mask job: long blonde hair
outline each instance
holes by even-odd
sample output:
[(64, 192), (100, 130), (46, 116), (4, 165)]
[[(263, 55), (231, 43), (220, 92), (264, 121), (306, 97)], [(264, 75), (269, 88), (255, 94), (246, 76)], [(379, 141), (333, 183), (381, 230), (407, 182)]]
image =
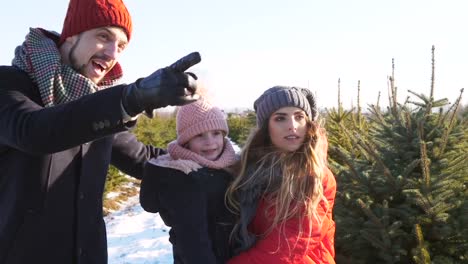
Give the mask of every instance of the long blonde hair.
[[(309, 220), (309, 237), (312, 230), (312, 219), (317, 218), (316, 209), (321, 200), (327, 201), (323, 194), (322, 178), (325, 160), (321, 151), (316, 148), (319, 135), (317, 122), (307, 121), (307, 132), (302, 146), (294, 152), (286, 152), (278, 150), (272, 143), (268, 131), (268, 118), (260, 128), (256, 128), (250, 136), (241, 154), (241, 158), (238, 165), (239, 170), (236, 177), (226, 192), (226, 200), (228, 205), (235, 213), (242, 215), (241, 205), (239, 199), (243, 189), (248, 188), (261, 177), (263, 182), (260, 198), (265, 198), (269, 203), (266, 213), (270, 212), (269, 208), (275, 208), (275, 215), (269, 215), (273, 220), (271, 225), (264, 235), (270, 233), (274, 228), (278, 227), (284, 231), (284, 223), (289, 219), (295, 217), (302, 218), (306, 216)], [(304, 235), (302, 224), (299, 230), (298, 238)], [(235, 227), (231, 238), (237, 234)], [(238, 220), (236, 227), (240, 224)]]

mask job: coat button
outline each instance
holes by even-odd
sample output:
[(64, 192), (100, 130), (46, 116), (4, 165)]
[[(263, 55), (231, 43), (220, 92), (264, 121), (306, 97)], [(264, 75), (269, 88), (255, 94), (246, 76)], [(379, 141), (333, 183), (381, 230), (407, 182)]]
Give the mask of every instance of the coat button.
[(99, 126), (95, 121), (92, 125), (94, 131), (97, 131), (99, 128)]
[(82, 200), (84, 199), (84, 193), (83, 192), (79, 192), (79, 199)]
[(81, 254), (83, 253), (81, 248), (78, 248), (77, 251), (77, 255), (79, 256), (83, 255)]

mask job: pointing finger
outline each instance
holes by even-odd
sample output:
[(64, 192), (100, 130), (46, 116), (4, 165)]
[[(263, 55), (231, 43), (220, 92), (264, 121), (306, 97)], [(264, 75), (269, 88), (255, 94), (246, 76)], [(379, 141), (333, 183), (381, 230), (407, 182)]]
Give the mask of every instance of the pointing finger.
[(201, 61), (201, 57), (199, 53), (200, 52), (193, 52), (180, 59), (168, 67), (176, 71), (183, 72), (195, 65)]

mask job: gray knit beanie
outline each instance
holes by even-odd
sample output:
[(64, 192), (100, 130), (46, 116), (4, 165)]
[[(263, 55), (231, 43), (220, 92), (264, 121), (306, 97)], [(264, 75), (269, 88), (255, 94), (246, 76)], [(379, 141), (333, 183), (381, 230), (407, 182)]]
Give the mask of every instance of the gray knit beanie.
[(254, 103), (254, 110), (256, 111), (257, 119), (257, 126), (262, 126), (265, 121), (269, 118), (272, 113), (283, 107), (291, 106), (301, 108), (313, 122), (317, 119), (317, 111), (315, 99), (312, 93), (309, 89), (303, 88), (283, 86), (275, 86), (265, 91)]

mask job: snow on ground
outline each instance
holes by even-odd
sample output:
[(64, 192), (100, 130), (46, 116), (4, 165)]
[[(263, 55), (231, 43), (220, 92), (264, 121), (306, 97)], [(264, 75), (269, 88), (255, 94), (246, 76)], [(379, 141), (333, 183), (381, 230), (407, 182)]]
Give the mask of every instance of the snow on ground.
[(123, 203), (121, 209), (106, 216), (105, 220), (107, 227), (108, 251), (109, 258), (107, 263), (112, 264), (166, 264), (173, 263), (172, 252), (172, 247), (168, 239), (168, 233), (169, 229), (164, 224), (158, 214), (149, 213), (144, 211), (140, 205), (138, 194)]

